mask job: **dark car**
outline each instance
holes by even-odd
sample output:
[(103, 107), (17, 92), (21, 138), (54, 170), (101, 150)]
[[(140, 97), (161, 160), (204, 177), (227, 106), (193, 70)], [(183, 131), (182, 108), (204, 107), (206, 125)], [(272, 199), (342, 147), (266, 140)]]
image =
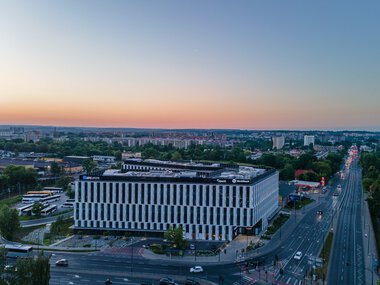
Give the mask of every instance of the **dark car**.
[(199, 282), (198, 282), (193, 279), (188, 279), (190, 278), (186, 279), (185, 285), (199, 285)]
[(164, 278), (161, 278), (159, 284), (160, 285), (178, 285), (178, 283), (177, 283), (172, 279), (168, 277)]

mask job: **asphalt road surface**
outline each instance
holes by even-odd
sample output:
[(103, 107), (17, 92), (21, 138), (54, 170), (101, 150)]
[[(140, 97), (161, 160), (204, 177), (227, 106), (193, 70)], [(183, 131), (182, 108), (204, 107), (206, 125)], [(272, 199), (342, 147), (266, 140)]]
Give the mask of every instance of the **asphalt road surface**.
[[(50, 284), (54, 285), (73, 284), (103, 284), (108, 277), (113, 281), (113, 284), (138, 284), (143, 281), (155, 281), (154, 284), (158, 284), (158, 280), (163, 277), (170, 277), (183, 284), (186, 278), (196, 278), (202, 284), (213, 284), (208, 282), (211, 281), (219, 285), (219, 279), (221, 275), (225, 279), (224, 284), (231, 284), (239, 278), (240, 270), (236, 265), (223, 265), (215, 267), (202, 266), (205, 272), (193, 274), (189, 272), (191, 264), (186, 265), (173, 262), (166, 262), (151, 260), (146, 260), (139, 255), (140, 248), (130, 248), (121, 255), (104, 254), (100, 252), (94, 253), (74, 253), (52, 252), (51, 263), (51, 279)], [(59, 267), (55, 266), (55, 262), (62, 258), (69, 259), (69, 267)]]
[(333, 249), (330, 262), (328, 284), (353, 284), (358, 285), (365, 284), (365, 271), (363, 248), (363, 238), (364, 234), (362, 230), (362, 206), (363, 204), (361, 178), (361, 171), (358, 165), (358, 161), (354, 160), (350, 167), (345, 181), (342, 185), (341, 202), (337, 209), (337, 226), (334, 235)]

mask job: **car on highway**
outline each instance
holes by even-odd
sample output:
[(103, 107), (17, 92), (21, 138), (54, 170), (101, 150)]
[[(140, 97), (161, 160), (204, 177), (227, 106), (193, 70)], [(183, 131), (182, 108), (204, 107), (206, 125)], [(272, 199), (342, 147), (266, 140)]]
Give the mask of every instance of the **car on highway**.
[(68, 260), (66, 259), (61, 259), (55, 262), (56, 266), (60, 266), (67, 267), (68, 265)]
[(199, 273), (203, 272), (203, 268), (200, 266), (195, 266), (190, 268), (190, 273)]
[(176, 283), (176, 281), (171, 278), (167, 277), (163, 278), (161, 278), (159, 282), (159, 285), (178, 285), (180, 284)]
[(294, 259), (299, 260), (302, 258), (302, 252), (301, 251), (297, 251), (295, 255), (294, 254)]

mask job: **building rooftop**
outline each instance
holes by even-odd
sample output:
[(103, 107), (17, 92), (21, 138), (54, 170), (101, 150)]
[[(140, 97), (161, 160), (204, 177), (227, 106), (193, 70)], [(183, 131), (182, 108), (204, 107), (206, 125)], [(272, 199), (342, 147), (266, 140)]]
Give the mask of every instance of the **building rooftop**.
[[(138, 180), (151, 181), (158, 180), (163, 181), (167, 180), (171, 181), (208, 182), (228, 183), (247, 184), (251, 183), (255, 180), (262, 176), (275, 171), (274, 169), (270, 169), (258, 168), (253, 166), (231, 165), (226, 165), (217, 163), (183, 162), (162, 161), (151, 159), (144, 160), (140, 159), (131, 159), (126, 161), (124, 166), (121, 170), (117, 169), (111, 169), (105, 170), (102, 174), (81, 176), (81, 180)], [(146, 168), (134, 169), (126, 169), (127, 165), (144, 166)]]

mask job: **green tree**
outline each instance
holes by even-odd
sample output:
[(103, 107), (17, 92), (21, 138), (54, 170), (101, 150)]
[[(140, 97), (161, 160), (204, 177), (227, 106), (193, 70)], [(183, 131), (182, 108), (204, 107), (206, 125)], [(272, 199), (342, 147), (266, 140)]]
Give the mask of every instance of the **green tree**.
[(8, 178), (8, 185), (12, 187), (14, 187), (18, 185), (23, 185), (29, 187), (33, 187), (36, 185), (37, 179), (37, 171), (31, 168), (26, 168), (22, 166), (18, 166), (10, 165), (4, 169), (3, 174), (7, 176)]
[(291, 163), (290, 165), (289, 163), (287, 164), (286, 164), (284, 168), (280, 171), (280, 179), (283, 180), (294, 180), (295, 170)]
[(8, 187), (9, 177), (6, 175), (0, 175), (0, 191), (6, 189)]
[(87, 159), (85, 160), (84, 160), (82, 164), (83, 168), (84, 169), (86, 173), (90, 173), (94, 171), (97, 167), (97, 163), (91, 159)]
[[(6, 251), (4, 247), (0, 247), (0, 277), (3, 272), (4, 272), (4, 268), (6, 264)], [(2, 283), (1, 280), (3, 278), (0, 278), (1, 281), (0, 282), (1, 285), (7, 283)]]
[(332, 174), (332, 171), (330, 165), (325, 161), (317, 161), (319, 162), (314, 162), (312, 165), (312, 169), (318, 174), (320, 178), (325, 176), (326, 182)]
[(32, 277), (31, 279), (32, 285), (49, 285), (50, 275), (50, 269), (49, 258), (43, 255), (42, 251), (38, 256), (36, 260), (34, 260), (33, 265)]
[(174, 245), (181, 249), (182, 249), (186, 248), (187, 244), (187, 242), (183, 237), (183, 230), (182, 226), (175, 228), (171, 227), (166, 231), (164, 235), (166, 239)]
[(63, 171), (62, 168), (57, 162), (53, 161), (50, 165), (50, 171), (52, 175), (57, 176), (61, 175)]
[(62, 216), (59, 216), (56, 220), (56, 221), (51, 224), (51, 226), (50, 233), (56, 235), (60, 235), (60, 234), (62, 230), (64, 225), (64, 221)]
[(26, 259), (17, 259), (16, 264), (17, 271), (15, 271), (14, 282), (10, 284), (21, 285), (48, 285), (50, 278), (50, 269), (49, 258), (43, 255), (42, 251), (35, 260), (30, 258)]
[(38, 202), (37, 202), (33, 204), (32, 208), (32, 212), (35, 216), (40, 217), (41, 215), (41, 211), (42, 211), (44, 207), (42, 203)]
[(145, 148), (142, 153), (142, 157), (145, 158), (157, 158), (160, 156), (160, 152), (151, 144), (148, 144), (148, 147)]
[(363, 183), (362, 181), (363, 187), (363, 189), (366, 191), (370, 191), (370, 189), (375, 180), (371, 178), (363, 178)]
[(31, 281), (33, 272), (33, 259), (28, 258), (24, 259), (18, 258), (16, 261), (16, 265), (17, 271), (15, 271), (14, 282), (13, 284), (18, 285), (31, 285)]
[(176, 151), (172, 153), (171, 156), (171, 160), (176, 161), (182, 160), (183, 159), (181, 154), (179, 153), (181, 152)]
[(299, 178), (301, 180), (317, 182), (321, 181), (320, 180), (320, 178), (316, 173), (312, 172), (308, 172), (301, 174)]
[(0, 209), (0, 230), (1, 234), (5, 239), (9, 240), (13, 240), (15, 232), (16, 232), (20, 225), (19, 221), (19, 217), (16, 209), (12, 209), (8, 206), (7, 205), (3, 205)]
[(67, 176), (63, 176), (61, 177), (56, 181), (55, 186), (55, 187), (59, 187), (63, 189), (63, 191), (65, 191), (69, 190), (70, 186), (69, 185), (71, 181), (71, 178)]
[(312, 169), (312, 163), (317, 160), (315, 156), (311, 153), (310, 152), (308, 153), (302, 154), (297, 160), (295, 164), (295, 168), (298, 169)]

